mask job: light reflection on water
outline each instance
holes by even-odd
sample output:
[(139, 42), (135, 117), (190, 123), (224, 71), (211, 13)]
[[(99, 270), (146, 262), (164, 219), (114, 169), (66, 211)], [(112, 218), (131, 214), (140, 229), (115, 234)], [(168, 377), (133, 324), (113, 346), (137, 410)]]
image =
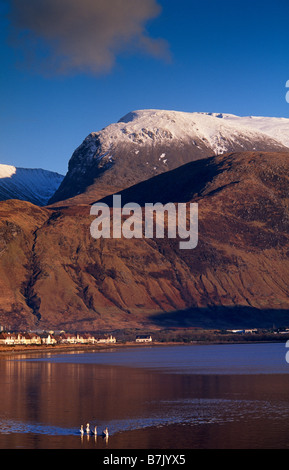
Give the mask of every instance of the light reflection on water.
[(79, 352), (46, 357), (37, 360), (56, 363), (101, 364), (136, 367), (142, 367), (162, 371), (177, 373), (228, 374), (270, 374), (289, 373), (289, 366), (285, 359), (286, 351), (284, 343), (276, 343), (266, 344), (243, 344), (217, 345), (200, 345), (127, 348), (119, 350), (113, 349), (91, 353), (85, 353), (79, 354)]
[[(166, 401), (158, 403), (160, 410), (152, 412), (150, 416), (132, 419), (122, 420), (112, 420), (109, 427), (110, 435), (120, 432), (129, 431), (155, 426), (162, 426), (174, 424), (185, 424), (196, 425), (201, 423), (220, 422), (232, 419), (237, 416), (240, 417), (236, 401), (222, 400), (176, 400), (172, 401)], [(1, 433), (31, 433), (49, 435), (80, 435), (79, 429), (73, 429), (18, 422), (12, 421), (0, 421)], [(244, 411), (244, 404), (249, 407), (250, 403), (240, 402), (241, 407)], [(224, 407), (228, 416), (224, 417)], [(261, 405), (267, 407), (267, 404)], [(174, 412), (171, 411), (174, 407)], [(94, 424), (92, 423), (92, 429)]]
[[(201, 424), (219, 424), (237, 421), (244, 419), (258, 419), (261, 414), (264, 419), (268, 415), (272, 419), (278, 419), (289, 413), (289, 404), (273, 404), (269, 402), (262, 401), (238, 400), (189, 399), (185, 400), (175, 400), (158, 402), (159, 410), (152, 412), (150, 416), (132, 419), (118, 420), (111, 420), (109, 424), (110, 437), (117, 433), (153, 427), (161, 427), (176, 424), (184, 424), (192, 426), (197, 426)], [(81, 437), (79, 429), (73, 428), (64, 428), (39, 424), (26, 423), (9, 420), (2, 420), (0, 423), (2, 434), (16, 433), (37, 434), (56, 436), (77, 436)], [(95, 423), (91, 423), (91, 429), (94, 428)]]
[[(287, 418), (289, 414), (289, 365), (285, 362), (285, 344), (210, 346), (194, 346), (126, 349), (107, 352), (85, 354), (44, 355), (0, 361), (0, 448), (77, 448), (83, 446), (106, 446), (110, 448), (211, 448), (247, 448), (288, 447), (289, 426)], [(103, 438), (84, 435), (82, 439), (79, 432), (80, 424), (85, 425), (90, 422), (91, 430), (96, 424), (100, 433), (108, 425), (110, 436), (109, 441), (104, 443)]]

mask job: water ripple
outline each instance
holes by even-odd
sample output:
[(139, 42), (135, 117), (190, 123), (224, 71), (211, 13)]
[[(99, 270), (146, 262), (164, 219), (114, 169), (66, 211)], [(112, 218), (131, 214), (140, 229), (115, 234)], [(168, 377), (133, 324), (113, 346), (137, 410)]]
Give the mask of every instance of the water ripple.
[[(194, 399), (166, 400), (155, 403), (159, 409), (155, 409), (154, 402), (151, 402), (151, 407), (149, 416), (143, 415), (128, 419), (112, 420), (105, 423), (91, 423), (91, 430), (96, 424), (100, 430), (107, 425), (109, 428), (110, 435), (121, 432), (131, 431), (153, 427), (162, 427), (172, 425), (187, 425), (194, 426), (210, 424), (221, 424), (249, 419), (259, 420), (261, 416), (269, 418), (271, 420), (277, 420), (289, 414), (289, 403), (272, 403), (268, 401), (217, 399), (199, 399)], [(16, 420), (0, 419), (0, 432), (4, 434), (19, 433), (38, 434), (54, 436), (72, 435), (80, 435), (78, 428), (68, 428), (35, 423), (26, 423)]]

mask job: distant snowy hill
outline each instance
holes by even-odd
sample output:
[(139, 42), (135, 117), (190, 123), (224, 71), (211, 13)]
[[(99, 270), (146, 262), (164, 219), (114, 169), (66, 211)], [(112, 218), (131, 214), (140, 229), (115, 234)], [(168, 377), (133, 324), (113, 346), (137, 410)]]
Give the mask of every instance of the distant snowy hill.
[(58, 188), (64, 178), (65, 177), (57, 173), (41, 169), (35, 169), (17, 168), (13, 166), (2, 164), (0, 164), (0, 200), (17, 199), (27, 201), (40, 206), (46, 205), (48, 201)]
[(110, 125), (98, 132), (91, 133), (75, 151), (70, 160), (68, 173), (49, 203), (54, 203), (76, 197), (79, 202), (88, 203), (152, 177), (178, 167), (186, 163), (226, 152), (249, 151), (281, 151), (288, 150), (289, 144), (289, 119), (275, 118), (246, 118), (225, 114), (201, 113), (188, 113), (173, 111), (151, 110), (142, 110), (129, 113), (117, 122)]

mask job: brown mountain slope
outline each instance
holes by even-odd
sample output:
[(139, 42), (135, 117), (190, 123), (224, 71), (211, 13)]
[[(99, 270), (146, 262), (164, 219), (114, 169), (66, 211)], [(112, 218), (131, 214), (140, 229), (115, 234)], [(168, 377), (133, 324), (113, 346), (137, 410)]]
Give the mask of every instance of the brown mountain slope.
[(0, 269), (0, 324), (8, 324), (12, 327), (29, 327), (89, 330), (100, 328), (120, 328), (137, 326), (180, 325), (220, 327), (268, 326), (289, 324), (289, 180), (289, 153), (247, 153), (230, 154), (190, 163), (123, 191), (123, 202), (199, 202), (199, 244), (195, 250), (180, 250), (178, 239), (108, 239), (94, 240), (90, 234), (90, 224), (95, 217), (89, 215), (90, 206), (77, 206), (55, 209), (37, 208), (30, 204), (17, 201), (2, 202), (0, 206), (1, 232)]

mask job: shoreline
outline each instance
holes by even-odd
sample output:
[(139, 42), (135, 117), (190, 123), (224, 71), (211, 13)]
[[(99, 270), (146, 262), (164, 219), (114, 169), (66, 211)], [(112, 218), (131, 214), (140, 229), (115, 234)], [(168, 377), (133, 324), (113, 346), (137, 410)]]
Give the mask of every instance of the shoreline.
[(41, 354), (50, 353), (59, 354), (73, 352), (99, 352), (111, 349), (150, 347), (182, 346), (195, 345), (222, 345), (245, 344), (281, 343), (286, 342), (288, 338), (281, 338), (279, 337), (274, 339), (254, 340), (247, 340), (233, 339), (229, 341), (216, 340), (212, 340), (184, 342), (179, 341), (179, 342), (174, 341), (145, 343), (126, 342), (107, 344), (75, 344), (43, 345), (32, 345), (0, 346), (0, 360), (8, 356), (13, 356), (25, 354)]
[(120, 347), (125, 345), (123, 344), (94, 344), (96, 345), (88, 344), (63, 344), (59, 345), (32, 345), (0, 346), (0, 360), (2, 356), (19, 354), (28, 353), (58, 353), (76, 351), (82, 352), (100, 350), (98, 351), (109, 349), (113, 347)]
[(73, 344), (49, 345), (32, 345), (0, 346), (0, 359), (4, 356), (9, 355), (37, 353), (54, 353), (79, 352), (85, 352), (89, 351), (94, 352), (98, 352), (103, 351), (114, 348), (116, 349), (126, 347), (124, 348), (133, 347), (144, 347), (174, 345), (183, 345), (186, 343), (160, 343), (156, 342), (148, 344), (139, 344), (131, 342), (125, 343), (99, 344)]

